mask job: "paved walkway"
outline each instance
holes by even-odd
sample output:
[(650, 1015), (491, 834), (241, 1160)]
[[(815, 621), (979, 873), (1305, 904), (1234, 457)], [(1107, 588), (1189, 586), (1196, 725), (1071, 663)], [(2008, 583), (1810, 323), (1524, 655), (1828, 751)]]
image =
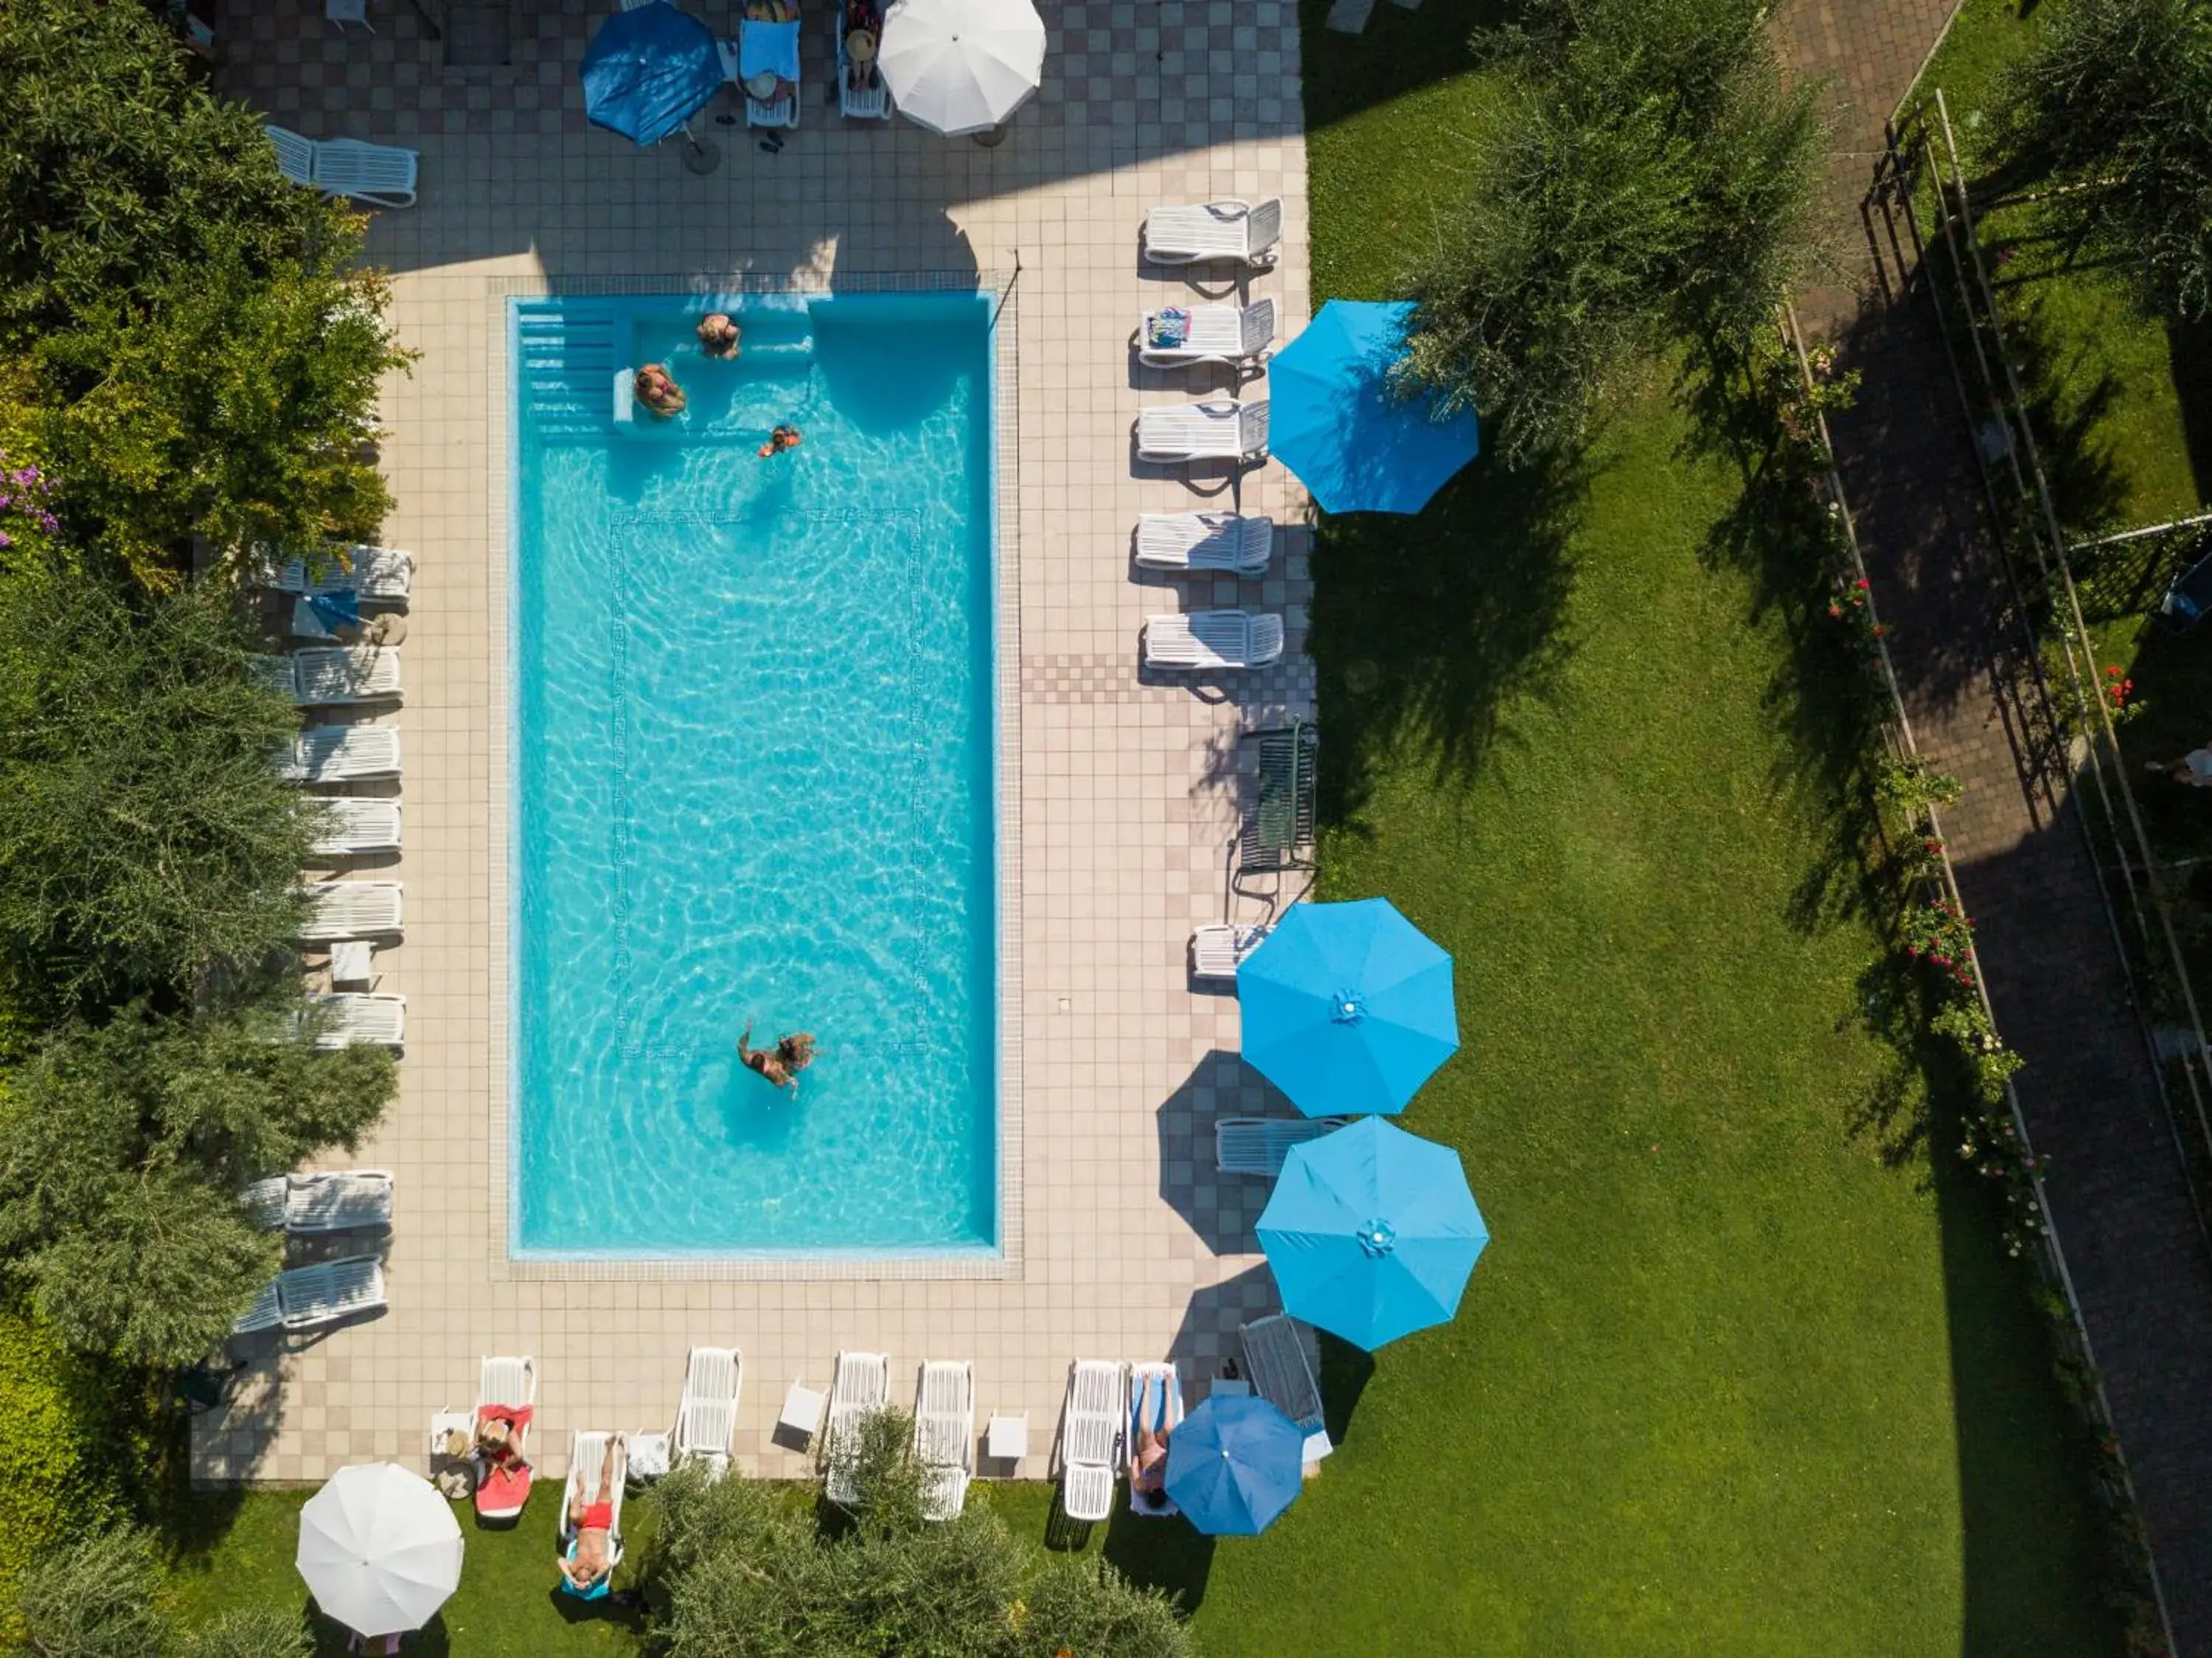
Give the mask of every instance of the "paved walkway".
[(2000, 1027), (2027, 1062), (2017, 1087), (2036, 1148), (2052, 1160), (2049, 1198), (2146, 1520), (2181, 1653), (2212, 1652), (2212, 1274), (2085, 844), (2063, 748), (2055, 739), (2023, 619), (2013, 604), (1933, 311), (1913, 269), (1881, 268), (1859, 215), (1888, 113), (1903, 94), (1943, 23), (1944, 0), (1802, 0), (1781, 18), (1794, 64), (1836, 76), (1835, 230), (1863, 259), (1832, 286), (1802, 296), (1806, 322), (1832, 337), (1863, 379), (1857, 406), (1834, 424), (1838, 453), (1917, 739), (1936, 765), (1966, 784), (1944, 824), (1978, 941)]

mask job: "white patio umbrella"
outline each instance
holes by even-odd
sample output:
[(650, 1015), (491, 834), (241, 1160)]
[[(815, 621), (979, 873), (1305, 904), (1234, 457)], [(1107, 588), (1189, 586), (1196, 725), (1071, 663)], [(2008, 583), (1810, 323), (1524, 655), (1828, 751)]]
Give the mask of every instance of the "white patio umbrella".
[(345, 1466), (334, 1475), (302, 1509), (296, 1565), (322, 1612), (362, 1636), (375, 1637), (417, 1630), (428, 1622), (458, 1586), (463, 1556), (462, 1535), (449, 1503), (427, 1481), (394, 1464)]
[(886, 14), (877, 61), (898, 110), (918, 123), (946, 137), (984, 132), (1004, 123), (1038, 88), (1046, 44), (1046, 28), (1030, 0), (896, 0)]

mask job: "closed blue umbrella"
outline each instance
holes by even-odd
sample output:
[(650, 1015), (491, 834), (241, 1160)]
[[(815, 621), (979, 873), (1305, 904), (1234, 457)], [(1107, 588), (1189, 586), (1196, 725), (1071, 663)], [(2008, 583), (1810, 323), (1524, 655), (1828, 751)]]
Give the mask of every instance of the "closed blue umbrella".
[(663, 0), (614, 13), (603, 21), (585, 54), (581, 76), (587, 118), (594, 124), (648, 146), (675, 133), (716, 94), (725, 78), (714, 39), (708, 26)]
[(1455, 1152), (1372, 1117), (1292, 1149), (1256, 1228), (1288, 1313), (1370, 1350), (1414, 1330), (1447, 1321), (1455, 1314), (1466, 1281), (1490, 1236)]
[(1302, 1487), (1304, 1435), (1277, 1406), (1256, 1397), (1211, 1394), (1170, 1435), (1165, 1482), (1168, 1495), (1198, 1530), (1210, 1535), (1254, 1535), (1264, 1531), (1297, 1496)]
[(1293, 905), (1237, 972), (1244, 1056), (1310, 1118), (1340, 1113), (1397, 1112), (1459, 1044), (1450, 956), (1407, 921), (1388, 899)]
[(1471, 409), (1437, 421), (1427, 397), (1403, 402), (1391, 394), (1387, 373), (1403, 353), (1403, 332), (1415, 308), (1409, 302), (1383, 303), (1331, 301), (1269, 364), (1272, 452), (1295, 472), (1321, 507), (1329, 512), (1379, 511), (1407, 514), (1419, 511), (1440, 487), (1480, 452), (1478, 423)]

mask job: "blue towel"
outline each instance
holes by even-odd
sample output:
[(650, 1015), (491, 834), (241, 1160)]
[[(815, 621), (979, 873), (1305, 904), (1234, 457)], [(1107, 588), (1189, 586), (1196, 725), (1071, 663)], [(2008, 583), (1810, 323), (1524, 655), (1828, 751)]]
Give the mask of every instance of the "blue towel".
[(1170, 307), (1154, 314), (1152, 320), (1149, 344), (1152, 349), (1170, 350), (1182, 347), (1188, 338), (1190, 320), (1189, 312), (1181, 308)]
[(361, 620), (357, 590), (346, 588), (329, 593), (319, 593), (309, 595), (307, 601), (312, 613), (325, 627), (333, 631), (341, 627), (358, 625)]

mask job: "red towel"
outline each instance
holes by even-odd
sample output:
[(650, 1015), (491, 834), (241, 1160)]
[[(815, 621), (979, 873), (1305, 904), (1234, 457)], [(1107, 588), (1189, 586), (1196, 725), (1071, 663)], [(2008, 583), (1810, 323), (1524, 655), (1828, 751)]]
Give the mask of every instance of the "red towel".
[(504, 1420), (511, 1429), (510, 1451), (505, 1459), (488, 1467), (475, 1495), (476, 1508), (481, 1515), (504, 1515), (520, 1511), (526, 1503), (533, 1473), (522, 1454), (522, 1444), (533, 1412), (530, 1406), (486, 1405), (479, 1408), (476, 1417), (479, 1424), (489, 1419)]

